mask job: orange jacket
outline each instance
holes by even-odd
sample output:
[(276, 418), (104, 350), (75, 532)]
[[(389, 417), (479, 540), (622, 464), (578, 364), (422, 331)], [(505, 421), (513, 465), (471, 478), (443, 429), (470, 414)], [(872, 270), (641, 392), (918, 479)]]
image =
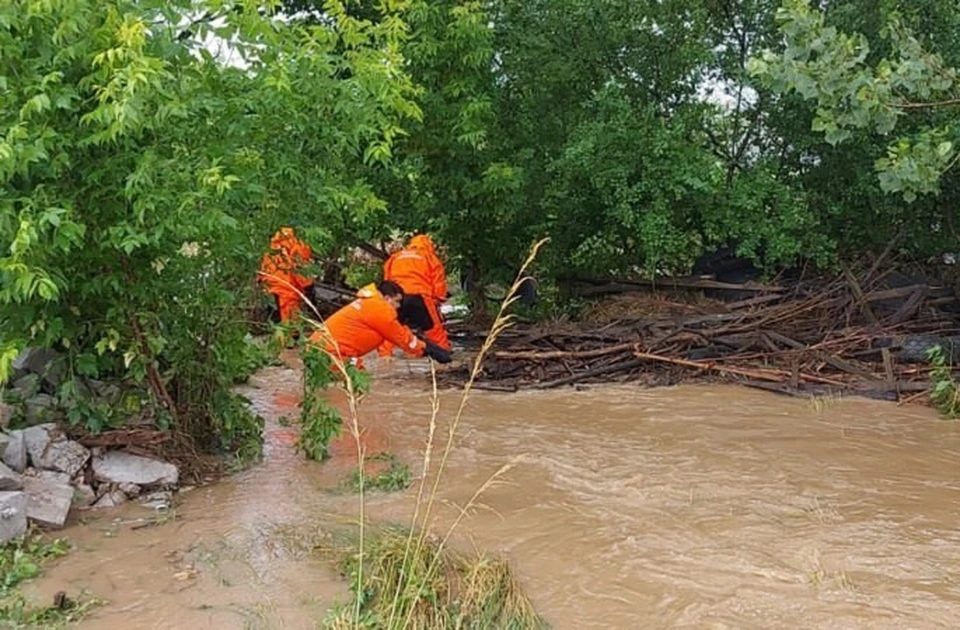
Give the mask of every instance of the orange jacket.
[(405, 248), (390, 256), (384, 266), (384, 280), (394, 281), (401, 286), (405, 293), (426, 296), (438, 301), (446, 301), (447, 293), (446, 274), (442, 263), (436, 254), (434, 246), (429, 236), (421, 234), (413, 237)]
[(283, 227), (272, 236), (270, 245), (271, 251), (264, 255), (261, 264), (261, 278), (270, 293), (295, 293), (294, 289), (302, 291), (312, 283), (310, 279), (296, 273), (297, 269), (309, 263), (312, 257), (312, 251), (310, 247), (296, 237), (293, 228)]
[(326, 334), (322, 331), (312, 333), (310, 340), (324, 347), (331, 353), (336, 353), (339, 349), (339, 355), (344, 358), (362, 357), (374, 350), (386, 340), (401, 348), (410, 355), (419, 357), (424, 355), (425, 344), (406, 327), (399, 323), (396, 309), (379, 293), (374, 285), (369, 285), (358, 291), (358, 298), (329, 317), (324, 323)]

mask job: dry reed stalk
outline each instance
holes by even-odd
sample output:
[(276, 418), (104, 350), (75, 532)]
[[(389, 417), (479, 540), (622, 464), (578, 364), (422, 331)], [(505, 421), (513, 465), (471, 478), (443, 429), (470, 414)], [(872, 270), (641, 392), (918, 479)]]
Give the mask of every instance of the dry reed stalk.
[[(433, 456), (440, 405), (435, 365), (431, 362), (432, 389), (431, 394), (431, 416), (428, 428), (428, 435), (414, 512), (400, 563), (399, 576), (411, 576), (411, 563), (423, 559), (423, 552), (427, 547), (433, 509), (447, 462), (474, 383), (481, 370), (483, 359), (489, 353), (498, 337), (512, 325), (513, 316), (506, 312), (516, 301), (526, 271), (535, 259), (540, 249), (549, 239), (542, 239), (533, 245), (500, 307), (484, 343), (475, 358), (456, 413), (448, 429), (446, 443), (428, 495), (426, 508), (419, 526), (421, 506)], [(335, 339), (331, 338), (322, 324), (323, 316), (298, 289), (287, 283), (312, 309), (320, 320), (315, 326), (336, 352), (324, 350), (344, 376), (343, 385), (347, 398), (350, 416), (350, 429), (357, 448), (359, 479), (359, 535), (357, 556), (356, 599), (352, 622), (353, 627), (360, 627), (363, 599), (360, 595), (364, 590), (365, 524), (364, 463), (366, 454), (360, 436), (358, 404), (360, 397), (346, 371), (346, 365)], [(443, 560), (449, 540), (466, 515), (478, 504), (478, 499), (497, 482), (513, 465), (507, 464), (490, 476), (460, 510), (458, 515), (433, 553), (425, 573), (418, 582), (412, 601), (416, 603)], [(393, 628), (400, 612), (398, 607), (404, 592), (411, 585), (398, 578), (395, 585), (387, 628)], [(412, 604), (404, 617), (402, 628), (410, 628), (417, 607)], [(331, 628), (349, 627), (341, 615), (332, 622)]]

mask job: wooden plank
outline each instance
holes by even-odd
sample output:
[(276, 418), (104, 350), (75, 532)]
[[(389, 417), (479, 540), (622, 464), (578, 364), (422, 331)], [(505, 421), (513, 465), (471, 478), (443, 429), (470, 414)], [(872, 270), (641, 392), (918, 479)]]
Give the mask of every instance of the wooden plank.
[[(656, 361), (703, 370), (707, 370), (740, 375), (759, 380), (764, 380), (776, 382), (783, 382), (791, 375), (783, 370), (773, 369), (754, 369), (738, 368), (710, 363), (698, 362), (646, 353), (640, 351), (633, 353), (640, 359)], [(801, 380), (843, 387), (850, 387), (847, 383), (804, 373), (798, 371), (797, 375)]]
[(494, 353), (494, 357), (498, 359), (509, 360), (516, 360), (539, 361), (571, 358), (580, 359), (596, 358), (619, 352), (632, 350), (637, 343), (631, 342), (598, 349), (583, 351), (545, 351), (541, 352), (533, 351), (500, 351)]
[(893, 359), (889, 348), (881, 348), (881, 354), (887, 382), (892, 384), (895, 380), (893, 368)]
[(592, 377), (612, 374), (636, 368), (642, 366), (644, 361), (637, 359), (632, 360), (587, 371), (581, 373), (555, 380), (539, 383), (533, 386), (533, 389), (548, 389), (578, 382)]
[(765, 333), (775, 340), (788, 346), (798, 350), (808, 350), (813, 353), (816, 357), (841, 371), (873, 381), (881, 380), (876, 375), (865, 370), (834, 355), (830, 355), (820, 350), (813, 349), (783, 335), (772, 331), (766, 331)]
[(848, 267), (845, 263), (841, 263), (843, 274), (848, 284), (853, 291), (859, 305), (870, 323), (875, 324), (879, 323), (877, 319), (865, 298), (864, 293), (859, 283)]

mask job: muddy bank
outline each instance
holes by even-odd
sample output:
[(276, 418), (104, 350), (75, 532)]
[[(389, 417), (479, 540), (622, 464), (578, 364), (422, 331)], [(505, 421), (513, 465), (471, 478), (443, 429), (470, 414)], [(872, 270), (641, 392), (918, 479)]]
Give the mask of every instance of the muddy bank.
[[(557, 628), (705, 627), (768, 628), (951, 628), (960, 613), (960, 590), (951, 575), (960, 558), (954, 507), (960, 499), (955, 472), (960, 462), (960, 434), (955, 424), (942, 422), (928, 410), (860, 399), (802, 401), (737, 387), (689, 386), (651, 390), (604, 386), (582, 391), (478, 393), (468, 408), (441, 493), (440, 532), (482, 483), (503, 464), (514, 464), (505, 484), (494, 486), (462, 528), (458, 543), (507, 554), (538, 610)], [(66, 531), (78, 548), (28, 590), (46, 596), (60, 590), (86, 589), (110, 602), (81, 626), (88, 628), (312, 628), (346, 587), (326, 563), (297, 553), (284, 543), (281, 530), (348, 523), (356, 514), (355, 500), (328, 492), (352, 466), (351, 448), (343, 443), (325, 465), (303, 462), (293, 449), (293, 432), (280, 418), (295, 414), (299, 384), (295, 370), (272, 368), (259, 375), (246, 391), (267, 420), (267, 455), (261, 467), (182, 496), (173, 522), (133, 530), (144, 516), (131, 505)], [(421, 363), (395, 359), (389, 368), (371, 365), (379, 375), (361, 407), (369, 449), (393, 452), (417, 474), (430, 411)], [(412, 511), (414, 489), (404, 493), (371, 497), (367, 514), (373, 521), (406, 521)], [(451, 390), (442, 394), (441, 419), (448, 418), (459, 396)]]

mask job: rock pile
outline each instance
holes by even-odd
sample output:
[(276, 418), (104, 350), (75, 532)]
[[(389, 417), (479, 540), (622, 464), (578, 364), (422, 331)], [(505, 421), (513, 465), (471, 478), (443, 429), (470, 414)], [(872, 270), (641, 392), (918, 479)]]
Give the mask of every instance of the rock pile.
[[(171, 464), (117, 450), (109, 450), (102, 447), (89, 448), (69, 438), (61, 427), (67, 410), (60, 407), (55, 396), (65, 376), (62, 359), (56, 352), (30, 348), (14, 361), (14, 378), (0, 406), (0, 543), (22, 535), (30, 522), (46, 528), (58, 528), (64, 525), (71, 510), (114, 507), (134, 498), (155, 509), (168, 509), (179, 480), (179, 469)], [(93, 381), (73, 382), (74, 390), (82, 386), (86, 396), (106, 401), (120, 395), (119, 387)], [(14, 431), (11, 426), (25, 427)]]
[(23, 534), (29, 521), (48, 528), (58, 528), (64, 525), (71, 510), (117, 506), (131, 499), (141, 498), (152, 507), (162, 509), (168, 507), (179, 480), (179, 469), (171, 464), (117, 450), (89, 449), (74, 441), (69, 440), (55, 423), (47, 423), (0, 434), (0, 543)]

